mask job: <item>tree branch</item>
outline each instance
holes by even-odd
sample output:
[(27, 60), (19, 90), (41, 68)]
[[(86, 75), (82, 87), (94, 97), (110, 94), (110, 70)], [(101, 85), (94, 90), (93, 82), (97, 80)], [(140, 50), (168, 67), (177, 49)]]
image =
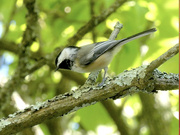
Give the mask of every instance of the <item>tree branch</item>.
[(173, 47), (168, 50), (167, 52), (163, 54), (155, 60), (151, 62), (148, 66), (146, 70), (148, 71), (146, 72), (151, 72), (156, 68), (157, 68), (169, 59), (175, 55), (179, 52), (179, 43), (177, 44)]
[[(22, 111), (13, 114), (6, 118), (0, 120), (0, 134), (2, 135), (16, 133), (20, 131), (25, 128), (38, 124), (44, 121), (55, 117), (62, 116), (69, 113), (76, 111), (81, 108), (87, 106), (94, 104), (99, 101), (104, 100), (108, 98), (121, 98), (126, 96), (130, 94), (133, 94), (137, 92), (148, 92), (155, 93), (159, 90), (178, 89), (179, 85), (179, 76), (175, 74), (166, 74), (159, 71), (155, 70), (151, 76), (151, 79), (147, 78), (146, 73), (146, 68), (149, 66), (140, 66), (140, 67), (127, 71), (125, 71), (117, 76), (107, 81), (104, 87), (90, 86), (83, 86), (75, 91), (63, 94), (55, 97), (42, 103), (38, 103), (27, 108)], [(173, 82), (167, 84), (168, 87), (163, 86), (159, 85), (162, 84), (162, 77), (165, 82)], [(146, 80), (140, 83), (141, 79)], [(154, 79), (156, 81), (150, 81)], [(140, 87), (145, 86), (147, 87)]]
[(18, 45), (14, 42), (12, 42), (4, 40), (0, 40), (0, 50), (6, 50), (17, 54), (18, 52)]

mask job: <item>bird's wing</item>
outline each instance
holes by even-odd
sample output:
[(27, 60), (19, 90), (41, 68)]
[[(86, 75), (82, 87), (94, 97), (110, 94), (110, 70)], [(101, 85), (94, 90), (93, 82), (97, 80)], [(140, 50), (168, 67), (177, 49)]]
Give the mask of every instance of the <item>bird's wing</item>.
[(84, 54), (81, 58), (80, 56), (80, 61), (79, 61), (81, 65), (87, 65), (93, 62), (94, 61), (103, 54), (107, 51), (114, 47), (117, 43), (118, 45), (119, 40), (110, 40), (108, 41), (100, 42), (89, 45), (84, 47), (84, 49), (82, 46), (82, 51), (87, 53), (82, 53)]

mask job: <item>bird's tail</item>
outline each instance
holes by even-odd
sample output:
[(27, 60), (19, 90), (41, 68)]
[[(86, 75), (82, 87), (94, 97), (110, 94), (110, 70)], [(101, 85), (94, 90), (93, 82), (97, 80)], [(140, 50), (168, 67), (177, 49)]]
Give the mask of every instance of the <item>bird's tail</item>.
[(119, 40), (118, 46), (121, 45), (125, 44), (131, 41), (139, 38), (150, 34), (158, 30), (155, 29), (157, 28), (154, 28), (147, 30), (139, 33), (126, 38)]

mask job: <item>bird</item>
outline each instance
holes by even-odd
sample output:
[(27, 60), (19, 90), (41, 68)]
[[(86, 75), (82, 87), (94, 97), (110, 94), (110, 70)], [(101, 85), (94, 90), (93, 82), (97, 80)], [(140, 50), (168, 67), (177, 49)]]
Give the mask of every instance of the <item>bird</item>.
[(123, 45), (133, 40), (137, 39), (141, 37), (146, 36), (155, 32), (156, 30), (157, 32), (156, 28), (151, 28), (151, 29), (141, 32), (126, 38), (119, 40), (109, 40), (101, 42), (85, 45), (81, 47), (71, 46), (69, 46), (63, 49), (57, 56), (55, 60), (56, 69), (54, 70), (56, 71), (59, 69), (71, 70), (72, 71), (82, 73), (97, 71), (103, 69), (105, 70), (102, 82), (98, 85), (102, 87), (106, 80), (106, 75), (108, 68), (108, 66), (112, 60), (115, 54), (117, 54), (122, 46)]

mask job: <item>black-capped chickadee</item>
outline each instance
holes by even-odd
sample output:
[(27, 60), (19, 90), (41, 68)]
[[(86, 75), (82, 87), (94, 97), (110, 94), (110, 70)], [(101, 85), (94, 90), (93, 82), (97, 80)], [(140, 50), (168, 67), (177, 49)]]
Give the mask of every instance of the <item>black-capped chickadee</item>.
[(110, 40), (102, 42), (98, 42), (93, 44), (86, 45), (81, 47), (70, 46), (65, 48), (60, 52), (56, 58), (55, 63), (57, 67), (56, 70), (61, 69), (65, 69), (70, 70), (81, 73), (97, 71), (97, 70), (104, 69), (105, 71), (103, 80), (103, 84), (105, 80), (105, 76), (108, 68), (107, 67), (111, 61), (114, 55), (117, 54), (121, 47), (123, 45), (133, 40), (150, 34), (156, 31), (156, 29), (154, 28), (148, 30), (120, 40)]

